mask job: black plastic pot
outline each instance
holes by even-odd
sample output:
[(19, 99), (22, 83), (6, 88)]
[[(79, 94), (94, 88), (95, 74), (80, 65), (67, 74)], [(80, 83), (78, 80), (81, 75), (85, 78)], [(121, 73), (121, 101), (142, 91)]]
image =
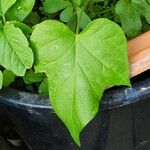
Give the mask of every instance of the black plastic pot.
[(141, 81), (132, 84), (132, 88), (124, 87), (107, 90), (104, 94), (101, 106), (101, 110), (93, 120), (86, 127), (81, 134), (81, 139), (82, 147), (80, 148), (74, 143), (67, 129), (54, 112), (52, 107), (50, 106), (48, 98), (34, 94), (27, 93), (14, 90), (10, 89), (0, 90), (0, 121), (7, 122), (11, 123), (17, 132), (22, 138), (29, 148), (31, 150), (80, 150), (78, 149), (87, 150), (150, 150), (150, 77)]

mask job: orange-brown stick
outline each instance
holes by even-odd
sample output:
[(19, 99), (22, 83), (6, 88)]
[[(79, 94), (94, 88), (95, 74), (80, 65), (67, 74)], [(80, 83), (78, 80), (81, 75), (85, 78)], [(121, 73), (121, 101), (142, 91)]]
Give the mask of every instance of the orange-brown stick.
[(132, 40), (128, 42), (128, 55), (130, 67), (130, 76), (133, 77), (145, 71), (150, 69), (150, 31), (149, 31), (145, 33)]

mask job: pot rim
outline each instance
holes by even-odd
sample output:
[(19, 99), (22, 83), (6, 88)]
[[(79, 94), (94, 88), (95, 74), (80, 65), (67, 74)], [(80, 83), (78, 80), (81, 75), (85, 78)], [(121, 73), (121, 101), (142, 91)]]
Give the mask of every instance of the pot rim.
[[(147, 98), (150, 98), (150, 78), (148, 78), (133, 84), (132, 83), (132, 87), (127, 87), (123, 86), (123, 87), (109, 89), (104, 92), (101, 103), (101, 110), (113, 109), (119, 107), (120, 107), (137, 102)], [(26, 92), (24, 92), (12, 89), (6, 88), (7, 89), (0, 90), (0, 103), (11, 106), (20, 108), (21, 109), (26, 109), (27, 107), (31, 109), (48, 109), (52, 111), (54, 113), (53, 108), (51, 105), (48, 97)]]

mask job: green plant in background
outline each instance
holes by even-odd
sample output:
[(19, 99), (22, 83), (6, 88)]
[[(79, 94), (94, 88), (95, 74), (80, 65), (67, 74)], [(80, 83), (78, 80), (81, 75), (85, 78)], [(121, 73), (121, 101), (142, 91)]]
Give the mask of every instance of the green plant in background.
[[(23, 76), (22, 79), (26, 91), (36, 92), (45, 95), (49, 95), (52, 106), (57, 114), (67, 127), (76, 143), (80, 146), (80, 140), (79, 135), (82, 130), (92, 119), (96, 115), (103, 92), (108, 87), (114, 85), (130, 85), (129, 76), (129, 72), (127, 56), (127, 41), (125, 35), (129, 38), (135, 37), (145, 30), (149, 29), (150, 19), (150, 0), (71, 0), (48, 0), (36, 1), (36, 5), (32, 11), (35, 1), (33, 0), (0, 0), (0, 20), (1, 18), (0, 28), (0, 87), (6, 87), (16, 79), (16, 76)], [(28, 39), (30, 39), (30, 43), (29, 45)], [(35, 26), (32, 28), (29, 26)]]
[(5, 69), (3, 72), (3, 86), (6, 87), (11, 83), (13, 82), (15, 78), (15, 74), (11, 71)]
[[(150, 1), (148, 0), (113, 0), (115, 1), (107, 0), (90, 0), (89, 3), (88, 7), (83, 11), (82, 18), (80, 24), (81, 29), (85, 29), (83, 28), (92, 20), (99, 17), (104, 17), (112, 20), (122, 25), (122, 27), (128, 38), (132, 38), (137, 36), (143, 31), (149, 30), (150, 28)], [(59, 1), (51, 0), (45, 0), (43, 3), (43, 7), (44, 11), (50, 14), (56, 13), (60, 11), (60, 16), (59, 17), (61, 21), (65, 23), (66, 23), (74, 32), (76, 28), (77, 18), (76, 16), (80, 13), (81, 9), (81, 5), (82, 5), (84, 1), (82, 1), (79, 5), (79, 2), (75, 2), (75, 4), (71, 3), (71, 1), (64, 1), (57, 0)], [(50, 4), (55, 4), (53, 3), (57, 3), (56, 5), (52, 5)], [(77, 9), (75, 8), (78, 7)]]
[[(65, 23), (67, 23), (67, 24), (70, 28), (70, 30), (71, 28), (74, 32), (76, 29), (77, 20), (80, 20), (80, 24), (78, 25), (81, 29), (85, 29), (84, 28), (91, 20), (87, 13), (85, 9), (84, 10), (81, 8), (84, 3), (84, 1), (82, 0), (64, 1), (66, 0), (45, 0), (43, 3), (43, 8), (45, 12), (50, 13), (50, 14), (55, 13), (61, 10), (62, 10), (60, 14), (60, 20)], [(51, 5), (52, 4), (54, 5)]]
[(0, 86), (2, 86), (2, 82), (4, 86), (7, 86), (10, 82), (14, 80), (15, 77), (14, 74), (18, 76), (24, 76), (26, 69), (28, 69), (32, 67), (33, 61), (33, 54), (32, 50), (29, 46), (29, 45), (28, 41), (26, 37), (23, 33), (20, 27), (27, 29), (26, 25), (20, 22), (21, 21), (29, 14), (32, 9), (34, 5), (35, 0), (11, 0), (13, 1), (7, 0), (1, 0), (0, 3), (0, 15), (1, 19), (0, 26), (0, 65), (6, 69), (8, 70), (4, 70), (3, 74), (3, 76), (1, 72), (0, 79)]
[(129, 38), (132, 38), (140, 34), (142, 30), (142, 25), (141, 16), (145, 17), (146, 20), (149, 25), (150, 23), (150, 0), (119, 0), (119, 1), (116, 6), (116, 12), (119, 16), (121, 21), (124, 32), (128, 35)]

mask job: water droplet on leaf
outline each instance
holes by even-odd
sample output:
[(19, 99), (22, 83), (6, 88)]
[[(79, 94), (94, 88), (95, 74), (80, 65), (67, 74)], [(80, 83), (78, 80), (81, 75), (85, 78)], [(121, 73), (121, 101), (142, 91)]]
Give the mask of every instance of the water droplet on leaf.
[(17, 10), (20, 10), (21, 8), (22, 7), (18, 6)]

